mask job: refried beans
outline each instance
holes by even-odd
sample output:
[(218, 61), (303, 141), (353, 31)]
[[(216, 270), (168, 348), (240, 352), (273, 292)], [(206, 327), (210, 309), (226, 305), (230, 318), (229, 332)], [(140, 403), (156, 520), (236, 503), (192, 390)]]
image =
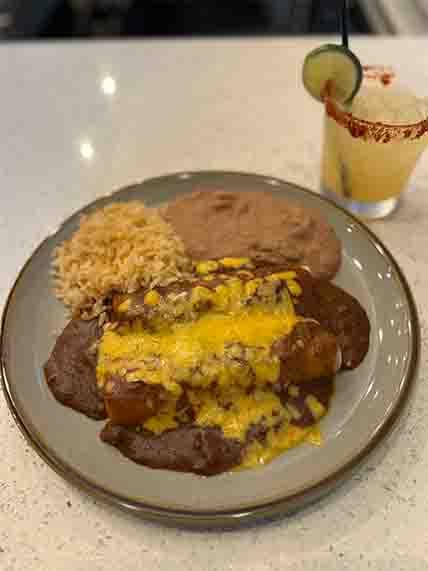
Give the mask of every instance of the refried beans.
[(227, 257), (248, 257), (254, 260), (307, 267), (315, 277), (331, 279), (339, 269), (341, 258), (341, 248), (340, 243), (334, 231), (319, 214), (299, 205), (263, 192), (232, 192), (207, 189), (192, 192), (169, 203), (162, 211), (163, 216), (172, 226), (184, 243), (187, 255), (196, 260), (203, 260)]

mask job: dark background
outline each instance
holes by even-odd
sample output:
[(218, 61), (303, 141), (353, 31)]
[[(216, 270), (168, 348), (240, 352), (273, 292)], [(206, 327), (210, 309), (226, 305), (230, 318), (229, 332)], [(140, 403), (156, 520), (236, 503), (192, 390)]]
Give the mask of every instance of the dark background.
[[(331, 34), (339, 31), (338, 14), (343, 0), (0, 0), (0, 39), (21, 40), (47, 38), (70, 39), (76, 38), (119, 37), (218, 36)], [(428, 0), (348, 0), (351, 34), (426, 34), (428, 30)]]
[[(339, 31), (338, 12), (341, 2), (337, 0), (0, 0), (0, 22), (3, 38), (18, 39), (96, 37), (136, 37), (251, 35), (335, 34)], [(359, 2), (350, 0), (350, 28), (352, 33), (375, 33), (374, 29)]]

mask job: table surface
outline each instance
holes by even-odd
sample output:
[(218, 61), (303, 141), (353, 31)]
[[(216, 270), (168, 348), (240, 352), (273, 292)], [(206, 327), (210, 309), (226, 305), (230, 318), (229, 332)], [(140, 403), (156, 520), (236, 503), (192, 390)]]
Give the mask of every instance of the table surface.
[[(178, 171), (205, 169), (240, 170), (273, 175), (316, 189), (318, 184), (322, 120), (321, 107), (304, 93), (300, 79), (302, 59), (308, 50), (322, 42), (322, 38), (307, 39), (158, 41), (148, 42), (4, 45), (0, 47), (1, 105), (0, 178), (0, 310), (17, 273), (38, 242), (74, 210), (117, 187), (155, 175)], [(0, 569), (5, 570), (169, 570), (306, 570), (364, 569), (422, 571), (428, 568), (428, 456), (425, 439), (428, 432), (427, 343), (427, 318), (424, 282), (428, 277), (428, 195), (425, 190), (428, 167), (428, 155), (417, 165), (412, 192), (392, 219), (371, 225), (400, 262), (415, 295), (421, 319), (423, 347), (418, 387), (409, 412), (396, 435), (351, 480), (323, 501), (287, 519), (235, 531), (197, 533), (148, 523), (91, 498), (59, 478), (24, 441), (12, 419), (4, 399), (0, 398), (0, 439), (3, 447), (0, 468)], [(428, 39), (359, 38), (352, 46), (364, 62), (404, 64), (416, 73), (421, 89), (428, 88)]]

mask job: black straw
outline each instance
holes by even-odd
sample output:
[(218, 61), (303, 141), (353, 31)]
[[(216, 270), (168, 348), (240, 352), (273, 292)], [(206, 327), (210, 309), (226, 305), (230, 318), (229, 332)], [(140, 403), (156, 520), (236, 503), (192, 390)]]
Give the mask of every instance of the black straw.
[(341, 17), (341, 23), (342, 41), (342, 45), (346, 47), (347, 49), (349, 46), (349, 42), (348, 19), (348, 0), (343, 0), (342, 4)]

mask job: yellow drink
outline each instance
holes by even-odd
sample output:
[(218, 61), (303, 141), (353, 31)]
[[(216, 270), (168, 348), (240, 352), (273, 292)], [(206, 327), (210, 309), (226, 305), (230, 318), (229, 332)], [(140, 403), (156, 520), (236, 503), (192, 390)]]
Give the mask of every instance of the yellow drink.
[(405, 189), (419, 157), (428, 143), (428, 107), (425, 100), (419, 99), (409, 91), (399, 87), (379, 84), (363, 86), (350, 106), (345, 109), (332, 100), (327, 100), (325, 104), (326, 111), (325, 118), (321, 179), (322, 191), (354, 213), (370, 218), (384, 217), (395, 208), (399, 197)]

